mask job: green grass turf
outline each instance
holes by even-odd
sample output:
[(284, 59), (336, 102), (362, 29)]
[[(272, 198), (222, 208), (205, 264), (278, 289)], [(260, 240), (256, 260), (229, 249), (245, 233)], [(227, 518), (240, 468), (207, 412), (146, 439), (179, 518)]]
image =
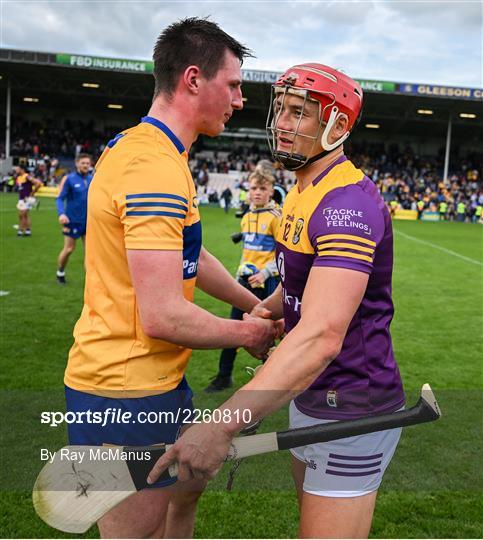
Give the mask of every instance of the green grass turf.
[[(395, 222), (394, 301), (397, 309), (392, 328), (394, 346), (408, 395), (408, 403), (412, 405), (423, 382), (431, 382), (441, 404), (444, 418), (434, 424), (405, 430), (396, 455), (380, 490), (371, 537), (483, 537), (482, 516), (482, 372), (481, 368), (483, 315), (482, 294), (483, 227), (471, 224), (407, 222)], [(17, 238), (13, 226), (16, 222), (15, 196), (0, 194), (0, 241), (1, 275), (0, 290), (11, 293), (0, 297), (1, 332), (0, 353), (1, 458), (0, 537), (68, 537), (42, 524), (31, 507), (30, 489), (40, 468), (39, 448), (54, 450), (66, 443), (65, 427), (51, 428), (39, 423), (40, 410), (63, 410), (62, 376), (72, 337), (72, 329), (82, 307), (83, 276), (81, 247), (73, 255), (67, 270), (68, 285), (62, 288), (55, 283), (55, 260), (63, 242), (52, 199), (42, 199), (40, 209), (32, 212), (33, 237)], [(291, 484), (287, 452), (247, 459), (240, 467), (232, 493), (225, 492), (227, 466), (200, 500), (195, 536), (199, 537), (294, 537), (297, 532), (297, 504)], [(228, 235), (238, 230), (240, 221), (216, 208), (201, 208), (204, 243), (233, 273), (238, 265), (241, 247), (232, 245)], [(224, 396), (205, 396), (201, 391), (216, 371), (219, 351), (195, 351), (188, 370), (188, 378), (194, 390), (196, 407), (211, 408), (222, 402)], [(248, 380), (243, 366), (258, 364), (242, 351), (234, 367), (237, 387)], [(230, 308), (200, 293), (196, 302), (218, 315), (228, 316)], [(263, 431), (286, 428), (286, 409), (263, 421)], [(416, 240), (433, 244), (461, 255), (464, 259)], [(97, 530), (94, 526), (85, 537), (97, 537)]]

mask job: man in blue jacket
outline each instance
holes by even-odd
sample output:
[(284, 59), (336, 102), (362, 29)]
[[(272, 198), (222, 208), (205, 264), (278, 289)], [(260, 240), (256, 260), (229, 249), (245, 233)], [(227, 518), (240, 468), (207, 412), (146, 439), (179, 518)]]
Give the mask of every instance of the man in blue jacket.
[(64, 177), (61, 182), (59, 194), (56, 201), (58, 214), (64, 237), (64, 245), (58, 257), (58, 266), (56, 276), (59, 284), (66, 284), (65, 269), (69, 258), (76, 246), (77, 239), (81, 238), (84, 244), (85, 240), (87, 215), (87, 195), (92, 176), (90, 172), (91, 166), (91, 157), (87, 154), (82, 153), (77, 156), (75, 163), (76, 167), (76, 171), (69, 174)]

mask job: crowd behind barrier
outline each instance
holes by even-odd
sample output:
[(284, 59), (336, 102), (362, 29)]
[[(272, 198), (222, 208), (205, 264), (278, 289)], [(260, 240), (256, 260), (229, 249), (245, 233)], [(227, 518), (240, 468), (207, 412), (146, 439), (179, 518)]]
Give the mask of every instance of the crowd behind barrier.
[[(402, 147), (396, 144), (349, 142), (344, 146), (347, 156), (374, 181), (394, 214), (397, 209), (417, 211), (419, 218), (426, 212), (435, 212), (443, 219), (466, 221), (479, 221), (483, 201), (482, 170), (483, 156), (468, 155), (463, 158), (451, 156), (448, 179), (443, 178), (443, 152), (436, 156), (420, 156), (409, 146)], [(52, 121), (44, 123), (34, 122), (13, 122), (11, 152), (12, 156), (27, 157), (32, 164), (31, 172), (47, 186), (56, 186), (64, 174), (74, 167), (74, 158), (80, 153), (88, 153), (96, 160), (119, 129), (114, 127), (108, 127), (102, 130), (94, 130), (94, 122), (66, 121), (62, 129)], [(246, 189), (248, 177), (261, 159), (271, 159), (267, 147), (246, 140), (239, 144), (231, 140), (222, 149), (212, 150), (204, 146), (204, 142), (201, 138), (191, 149), (189, 163), (201, 203), (218, 202), (223, 191), (228, 188), (233, 193), (232, 204), (237, 204), (240, 190)], [(277, 184), (288, 190), (294, 184), (294, 174), (284, 170), (277, 164), (273, 164)], [(11, 173), (2, 177), (2, 191), (15, 191), (15, 183)], [(4, 151), (4, 145), (0, 145), (0, 156)]]
[(443, 179), (444, 156), (419, 156), (408, 146), (401, 150), (397, 145), (371, 144), (373, 145), (352, 145), (348, 152), (352, 159), (377, 185), (383, 197), (388, 203), (393, 213), (398, 209), (417, 211), (419, 219), (426, 212), (438, 213), (441, 219), (477, 222), (481, 217), (481, 209), (483, 202), (482, 165), (483, 161), (481, 156), (470, 155), (463, 158), (451, 158), (448, 179)]
[[(44, 155), (53, 156), (61, 160), (65, 159), (72, 160), (80, 153), (88, 153), (96, 158), (101, 154), (107, 143), (121, 128), (109, 126), (102, 129), (97, 128), (94, 121), (86, 122), (71, 120), (64, 120), (62, 127), (56, 119), (47, 119), (43, 121), (26, 121), (13, 117), (11, 123), (12, 127), (10, 152), (12, 156), (28, 156), (34, 158), (39, 158)], [(0, 145), (0, 154), (4, 154), (5, 150), (4, 141)]]

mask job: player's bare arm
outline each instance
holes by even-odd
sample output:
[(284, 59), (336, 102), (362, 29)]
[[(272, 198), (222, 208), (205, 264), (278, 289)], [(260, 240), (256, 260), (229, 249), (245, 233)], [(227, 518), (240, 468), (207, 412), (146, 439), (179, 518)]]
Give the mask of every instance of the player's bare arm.
[[(257, 377), (243, 387), (244, 391), (262, 390), (265, 392), (257, 392), (256, 401), (251, 408), (253, 418), (264, 416), (276, 410), (308, 387), (339, 353), (350, 322), (363, 297), (367, 285), (368, 275), (362, 272), (339, 268), (321, 267), (312, 267), (302, 301), (302, 317), (296, 327), (287, 335), (264, 365), (257, 373)], [(231, 401), (236, 405), (237, 393), (227, 403)]]
[(37, 178), (33, 177), (30, 177), (30, 179), (33, 185), (31, 195), (33, 196), (43, 185), (42, 181)]
[[(339, 353), (348, 327), (363, 297), (368, 281), (368, 275), (362, 272), (339, 268), (313, 267), (310, 273), (302, 301), (302, 317), (296, 327), (290, 332), (252, 380), (219, 407), (233, 411), (250, 409), (252, 419), (259, 419), (278, 409), (309, 386)], [(237, 421), (234, 414), (232, 423), (213, 423), (199, 424), (190, 428), (158, 462), (150, 475), (152, 481), (170, 464), (176, 461), (180, 463), (180, 479), (189, 479), (195, 475), (210, 478), (214, 476), (221, 466), (221, 461), (216, 462), (228, 450), (231, 438), (245, 425)]]
[(211, 296), (236, 307), (246, 312), (250, 312), (260, 301), (256, 296), (247, 289), (239, 284), (216, 258), (202, 246), (198, 264), (197, 283), (197, 287)]
[(250, 314), (256, 317), (268, 318), (272, 318), (273, 320), (277, 320), (283, 318), (283, 311), (282, 288), (281, 284), (279, 284), (273, 293), (268, 297), (253, 308)]
[(256, 350), (266, 351), (277, 335), (276, 328), (272, 321), (252, 318), (248, 321), (236, 321), (224, 319), (213, 315), (184, 298), (182, 286), (182, 251), (127, 250), (128, 261), (136, 296), (143, 329), (148, 336), (191, 348), (205, 349), (227, 347), (247, 346)]

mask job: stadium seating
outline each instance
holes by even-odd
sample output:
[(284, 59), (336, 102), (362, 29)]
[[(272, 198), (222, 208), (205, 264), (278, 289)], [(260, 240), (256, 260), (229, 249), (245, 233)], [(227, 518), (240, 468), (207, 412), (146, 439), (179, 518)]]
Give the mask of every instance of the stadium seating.
[[(417, 156), (410, 146), (356, 141), (346, 145), (346, 153), (378, 186), (385, 200), (403, 211), (416, 211), (420, 201), (424, 201), (424, 210), (437, 213), (441, 202), (448, 203), (447, 219), (455, 219), (457, 205), (463, 203), (466, 209), (465, 219), (474, 221), (477, 207), (483, 205), (482, 157), (471, 155), (451, 159), (449, 179), (443, 180), (443, 153), (431, 156)], [(104, 149), (107, 142), (123, 128), (114, 126), (98, 129), (91, 123), (69, 121), (60, 126), (50, 120), (37, 122), (15, 119), (12, 135), (12, 155), (28, 159), (33, 173), (49, 186), (55, 186), (66, 171), (73, 169), (75, 156), (80, 152), (90, 153), (95, 161)], [(224, 188), (229, 187), (233, 195), (232, 204), (237, 205), (240, 187), (254, 169), (259, 160), (270, 158), (267, 146), (232, 140), (217, 142), (216, 150), (209, 147), (209, 141), (200, 138), (191, 149), (189, 162), (193, 177), (198, 186), (198, 197), (201, 203), (217, 202)], [(276, 181), (289, 190), (294, 180), (294, 174), (275, 167)], [(2, 182), (6, 191), (7, 175)], [(3, 149), (0, 142), (0, 156)]]

